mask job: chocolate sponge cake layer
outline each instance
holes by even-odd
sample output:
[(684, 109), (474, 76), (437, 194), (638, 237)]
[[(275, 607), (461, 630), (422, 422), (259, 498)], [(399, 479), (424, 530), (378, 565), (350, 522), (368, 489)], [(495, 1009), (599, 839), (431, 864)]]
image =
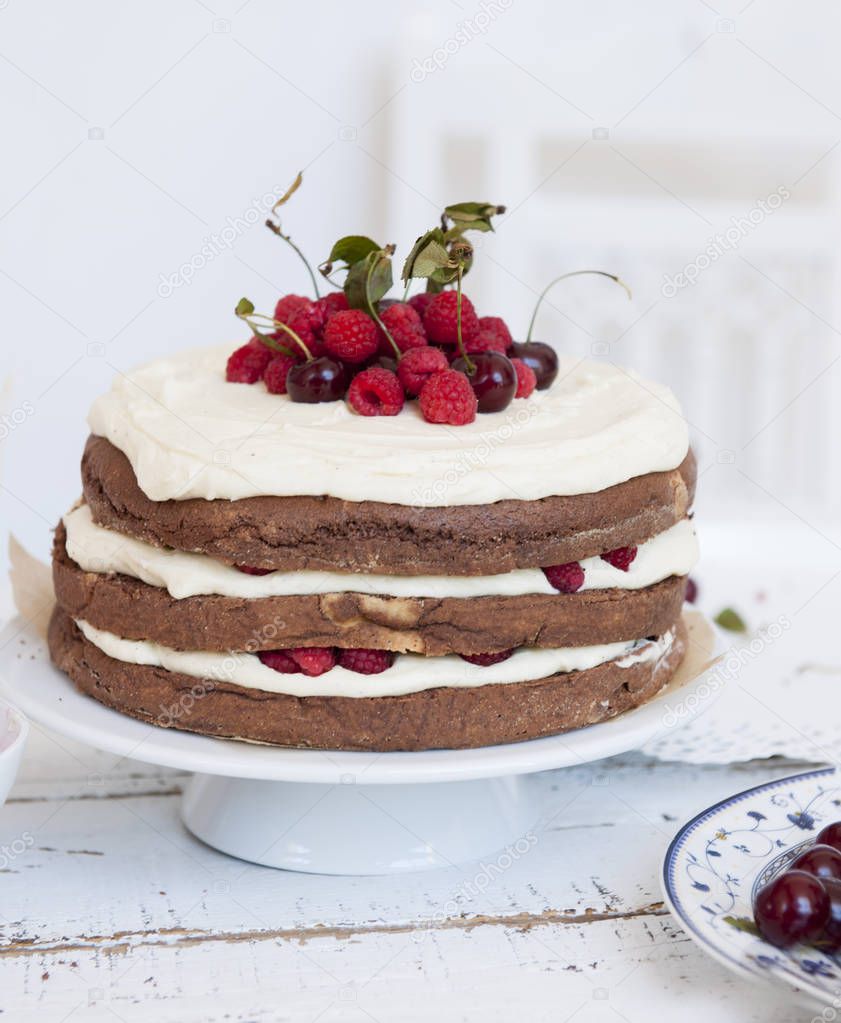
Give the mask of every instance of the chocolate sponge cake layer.
[(160, 546), (204, 553), (226, 562), (276, 570), (334, 570), (401, 575), (488, 575), (581, 560), (622, 546), (641, 543), (686, 517), (694, 496), (696, 465), (691, 450), (677, 469), (639, 476), (596, 493), (528, 501), (504, 500), (492, 504), (439, 507), (418, 507), (366, 501), (351, 502), (329, 497), (255, 497), (232, 501), (196, 499), (152, 501), (141, 491), (128, 458), (103, 437), (89, 437), (82, 461), (83, 491), (96, 523)]
[(638, 660), (624, 667), (616, 660), (582, 671), (560, 674), (534, 681), (467, 688), (443, 687), (395, 697), (354, 698), (342, 697), (297, 697), (275, 694), (115, 660), (86, 640), (67, 613), (57, 606), (49, 628), (49, 644), (53, 662), (70, 676), (78, 689), (114, 709), (150, 723), (210, 735), (296, 747), (377, 751), (405, 751), (438, 748), (467, 748), (519, 741), (555, 734), (608, 719), (650, 699), (669, 681), (684, 656), (687, 635), (680, 620), (670, 649), (658, 659)]
[(127, 639), (148, 639), (177, 650), (235, 651), (304, 646), (340, 646), (439, 655), (454, 652), (470, 654), (492, 652), (523, 646), (550, 648), (618, 642), (665, 632), (680, 614), (685, 586), (684, 577), (672, 577), (640, 590), (601, 589), (569, 594), (440, 598), (377, 596), (359, 593), (331, 593), (249, 599), (212, 595), (174, 599), (166, 590), (125, 575), (86, 572), (66, 555), (64, 525), (58, 524), (53, 554), (53, 578), (58, 603), (74, 618)]

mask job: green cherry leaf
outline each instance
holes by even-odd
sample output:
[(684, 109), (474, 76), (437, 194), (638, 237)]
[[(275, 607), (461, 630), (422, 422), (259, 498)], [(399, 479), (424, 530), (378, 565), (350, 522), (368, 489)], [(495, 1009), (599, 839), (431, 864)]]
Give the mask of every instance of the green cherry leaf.
[[(404, 263), (401, 278), (404, 282), (408, 282), (411, 278), (429, 277), (431, 270), (444, 265), (448, 262), (449, 256), (445, 246), (445, 239), (444, 232), (440, 227), (436, 227), (417, 238)], [(418, 259), (424, 254), (424, 261), (418, 267)]]
[(455, 204), (445, 207), (444, 216), (453, 222), (455, 232), (460, 233), (465, 230), (493, 231), (492, 217), (505, 212), (505, 207), (488, 203), (476, 202), (465, 202)]
[(371, 303), (378, 303), (392, 287), (393, 281), (390, 253), (386, 250), (379, 249), (368, 253), (366, 257), (350, 266), (344, 285), (344, 289), (350, 308), (360, 309), (372, 314)]
[(761, 938), (760, 932), (755, 922), (747, 918), (743, 917), (725, 916), (723, 919), (725, 923), (738, 930)]
[(239, 317), (248, 316), (253, 314), (255, 310), (254, 304), (247, 298), (244, 297), (239, 300), (235, 309), (235, 314)]
[(731, 608), (724, 608), (714, 618), (715, 623), (725, 630), (738, 633), (744, 633), (748, 631), (747, 625), (739, 613)]
[(350, 266), (363, 260), (372, 252), (381, 251), (381, 246), (369, 237), (360, 235), (351, 235), (339, 239), (333, 246), (326, 263), (331, 264), (338, 262), (342, 262)]

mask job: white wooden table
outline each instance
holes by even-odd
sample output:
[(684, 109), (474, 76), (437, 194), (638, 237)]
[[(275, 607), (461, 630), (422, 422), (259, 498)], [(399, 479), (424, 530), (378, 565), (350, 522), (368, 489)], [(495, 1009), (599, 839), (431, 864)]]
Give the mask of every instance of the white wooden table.
[(179, 821), (180, 775), (88, 749), (34, 729), (20, 778), (0, 816), (0, 911), (3, 925), (0, 955), (0, 1008), (6, 1020), (248, 1021), (543, 1020), (731, 1020), (776, 1023), (811, 1019), (811, 1014), (732, 976), (696, 949), (663, 908), (657, 875), (665, 846), (681, 821), (719, 797), (801, 767), (790, 762), (704, 768), (658, 763), (633, 755), (535, 777), (545, 796), (545, 811), (528, 852), (519, 857), (394, 878), (340, 878), (279, 872), (230, 859), (195, 840)]

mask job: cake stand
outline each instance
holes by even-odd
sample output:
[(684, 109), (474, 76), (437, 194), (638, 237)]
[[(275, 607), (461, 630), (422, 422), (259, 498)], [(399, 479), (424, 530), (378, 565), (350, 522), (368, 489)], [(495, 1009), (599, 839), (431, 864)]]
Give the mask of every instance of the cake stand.
[[(585, 764), (640, 747), (675, 724), (690, 720), (711, 699), (688, 698), (711, 663), (714, 634), (700, 614), (686, 615), (690, 636), (688, 657), (669, 685), (647, 704), (611, 720), (558, 736), (474, 750), (378, 754), (292, 749), (212, 738), (149, 725), (113, 711), (77, 691), (67, 677), (51, 665), (44, 638), (18, 622), (20, 642), (7, 643), (0, 656), (0, 678), (5, 695), (35, 722), (62, 735), (113, 754), (194, 773), (183, 794), (182, 815), (186, 827), (207, 844), (230, 855), (267, 866), (316, 873), (355, 875), (385, 874), (449, 866), (517, 846), (535, 825), (541, 810), (531, 775), (544, 770)], [(705, 686), (714, 695), (721, 686)]]

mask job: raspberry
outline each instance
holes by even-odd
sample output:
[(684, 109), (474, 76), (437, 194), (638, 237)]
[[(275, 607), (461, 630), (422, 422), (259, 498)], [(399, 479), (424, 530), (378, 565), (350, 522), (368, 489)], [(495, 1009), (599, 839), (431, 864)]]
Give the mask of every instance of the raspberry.
[(268, 391), (274, 394), (287, 394), (286, 380), (289, 369), (298, 363), (298, 358), (278, 353), (270, 360), (263, 374), (263, 379)]
[(465, 350), (469, 353), (476, 354), (487, 351), (495, 351), (501, 354), (505, 354), (508, 347), (495, 331), (480, 329), (480, 331), (472, 338), (464, 343)]
[[(429, 340), (441, 344), (457, 344), (457, 308), (458, 296), (456, 291), (451, 290), (435, 294), (424, 311), (423, 322)], [(479, 323), (472, 303), (466, 296), (462, 295), (461, 311), (462, 339), (465, 344), (473, 339), (479, 332)]]
[(426, 420), (433, 423), (453, 425), (464, 425), (474, 421), (478, 406), (477, 398), (466, 375), (457, 371), (446, 369), (432, 375), (422, 387), (419, 397), (421, 412)]
[(266, 367), (272, 356), (271, 350), (254, 336), (248, 343), (235, 350), (228, 358), (226, 368), (226, 381), (231, 382), (252, 384), (261, 378)]
[(578, 562), (572, 562), (559, 565), (545, 567), (541, 569), (552, 586), (561, 593), (570, 594), (579, 590), (584, 583), (585, 575), (584, 570)]
[(301, 670), (298, 665), (289, 655), (287, 651), (281, 650), (275, 650), (271, 651), (260, 651), (257, 655), (260, 661), (269, 668), (282, 673), (299, 673)]
[(301, 309), (304, 309), (313, 304), (310, 299), (303, 296), (293, 294), (289, 294), (280, 298), (276, 305), (274, 313), (274, 319), (288, 324), (292, 314)]
[(373, 320), (361, 310), (351, 309), (338, 312), (329, 319), (325, 328), (323, 340), (326, 351), (331, 355), (348, 363), (361, 363), (376, 353), (378, 345), (377, 328)]
[(494, 653), (485, 653), (473, 655), (468, 655), (460, 654), (459, 656), (464, 660), (472, 664), (484, 667), (499, 663), (508, 659), (514, 652), (514, 648)]
[(502, 318), (493, 316), (480, 317), (478, 321), (481, 333), (494, 335), (502, 347), (495, 348), (504, 354), (513, 342), (511, 333), (505, 322)]
[(346, 294), (342, 291), (336, 291), (328, 294), (320, 298), (316, 301), (315, 305), (321, 309), (323, 313), (323, 321), (325, 322), (333, 315), (337, 312), (349, 309)]
[(698, 585), (691, 577), (687, 579), (684, 597), (685, 601), (692, 604), (696, 602), (698, 594)]
[(397, 367), (397, 374), (407, 393), (411, 395), (418, 395), (426, 382), (432, 374), (448, 369), (449, 365), (446, 355), (439, 349), (427, 346), (410, 350), (400, 360)]
[(517, 376), (517, 388), (515, 394), (515, 398), (527, 398), (534, 392), (537, 383), (537, 379), (533, 369), (520, 359), (512, 357), (511, 361), (515, 368)]
[(358, 649), (345, 649), (339, 651), (338, 661), (339, 665), (351, 671), (367, 675), (378, 674), (388, 669), (393, 664), (394, 654), (388, 651), (362, 648)]
[(637, 556), (637, 546), (625, 546), (602, 554), (601, 558), (613, 566), (622, 571), (627, 572), (631, 564)]
[(423, 292), (413, 296), (408, 299), (408, 304), (423, 318), (426, 309), (430, 302), (434, 296), (432, 292)]
[(386, 369), (378, 367), (371, 367), (360, 372), (353, 379), (348, 390), (347, 401), (358, 414), (365, 416), (396, 416), (402, 409), (405, 399), (402, 385), (395, 374)]
[(328, 671), (334, 667), (336, 662), (335, 651), (331, 648), (313, 647), (309, 648), (294, 648), (284, 651), (298, 666), (299, 670), (308, 676), (318, 676)]
[[(315, 359), (325, 354), (325, 349), (322, 343), (322, 311), (316, 307), (314, 303), (309, 303), (306, 307), (300, 308), (293, 312), (289, 318), (287, 325), (302, 341)], [(283, 331), (278, 331), (278, 339), (294, 350), (299, 348), (294, 339)]]
[[(401, 352), (427, 345), (427, 341), (419, 314), (408, 303), (397, 303), (391, 305), (380, 313), (380, 317)], [(384, 333), (380, 332), (379, 351), (384, 354), (393, 355), (393, 349)]]
[(270, 574), (274, 570), (244, 565), (234, 565), (233, 567), (237, 570), (245, 574), (256, 576), (264, 576)]

